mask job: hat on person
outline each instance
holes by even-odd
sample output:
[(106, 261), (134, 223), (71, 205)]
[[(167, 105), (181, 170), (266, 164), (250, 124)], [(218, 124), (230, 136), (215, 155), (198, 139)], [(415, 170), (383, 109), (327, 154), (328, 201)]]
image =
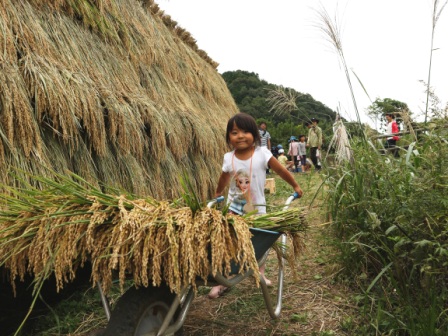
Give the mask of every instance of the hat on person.
[(284, 150), (283, 149), (279, 149), (278, 153), (281, 154), (285, 153), (284, 152)]
[(284, 147), (280, 144), (278, 145), (277, 146), (278, 149), (282, 149)]
[(291, 136), (290, 139), (292, 141), (297, 141), (297, 138), (295, 136)]
[(314, 122), (319, 123), (319, 120), (317, 118), (313, 118), (312, 117), (311, 122)]

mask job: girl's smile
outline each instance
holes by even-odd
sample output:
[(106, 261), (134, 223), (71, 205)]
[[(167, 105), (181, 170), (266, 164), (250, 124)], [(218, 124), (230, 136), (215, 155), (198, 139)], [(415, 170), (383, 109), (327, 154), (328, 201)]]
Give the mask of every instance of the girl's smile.
[(243, 152), (252, 148), (254, 144), (254, 139), (252, 133), (249, 132), (241, 129), (234, 125), (232, 131), (230, 132), (229, 137), (230, 143), (235, 150), (239, 152)]

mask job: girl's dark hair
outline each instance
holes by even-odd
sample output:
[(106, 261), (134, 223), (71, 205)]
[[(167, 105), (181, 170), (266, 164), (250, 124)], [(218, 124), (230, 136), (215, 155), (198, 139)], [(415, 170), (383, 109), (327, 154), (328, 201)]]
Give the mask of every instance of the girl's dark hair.
[(252, 133), (254, 139), (254, 143), (259, 146), (261, 142), (260, 134), (255, 119), (251, 116), (245, 113), (238, 113), (229, 119), (227, 126), (226, 133), (226, 142), (230, 147), (230, 134), (235, 124), (239, 129)]
[(395, 119), (395, 115), (392, 113), (386, 113), (385, 116), (389, 116), (393, 119)]

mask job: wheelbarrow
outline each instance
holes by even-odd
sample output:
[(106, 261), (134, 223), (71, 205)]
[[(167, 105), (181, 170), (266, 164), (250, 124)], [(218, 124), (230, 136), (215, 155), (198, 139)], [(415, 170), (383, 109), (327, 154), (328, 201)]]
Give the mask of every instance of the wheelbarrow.
[[(162, 285), (157, 287), (151, 286), (139, 288), (132, 287), (123, 294), (117, 302), (115, 309), (111, 313), (108, 301), (102, 290), (101, 285), (98, 285), (102, 302), (108, 320), (108, 324), (102, 336), (153, 336), (182, 335), (182, 328), (196, 292), (190, 286), (184, 289), (180, 295), (171, 292), (167, 285)], [(286, 246), (286, 236), (282, 233), (255, 228), (250, 228), (252, 235), (252, 242), (259, 267), (265, 264), (270, 249), (279, 238), (282, 246)], [(278, 266), (278, 282), (275, 305), (263, 276), (259, 279), (266, 307), (270, 316), (275, 320), (281, 315), (284, 273), (284, 259), (279, 257)], [(226, 277), (221, 274), (216, 274), (207, 281), (207, 285), (221, 285), (231, 288), (253, 274), (253, 270), (238, 274), (238, 265), (232, 265), (231, 277)], [(286, 210), (294, 199), (299, 198), (299, 194), (295, 193), (286, 200), (283, 210)], [(209, 202), (207, 206), (211, 207), (224, 200), (223, 196)], [(202, 285), (203, 281), (198, 281), (198, 285)]]

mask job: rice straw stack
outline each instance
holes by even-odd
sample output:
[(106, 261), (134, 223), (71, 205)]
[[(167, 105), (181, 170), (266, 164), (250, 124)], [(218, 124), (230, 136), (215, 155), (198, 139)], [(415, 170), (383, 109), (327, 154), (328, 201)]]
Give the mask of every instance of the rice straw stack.
[(157, 199), (172, 199), (181, 196), (182, 189), (177, 182), (177, 171), (186, 170), (193, 177), (196, 191), (203, 199), (212, 193), (220, 171), (220, 162), (227, 148), (224, 136), (226, 121), (239, 110), (222, 77), (216, 70), (217, 64), (198, 48), (191, 34), (180, 27), (151, 0), (29, 0), (25, 1), (0, 1), (0, 183), (17, 187), (17, 182), (8, 178), (7, 170), (13, 167), (34, 175), (45, 175), (44, 166), (60, 172), (69, 169), (92, 183), (123, 189), (139, 195), (150, 195)]

